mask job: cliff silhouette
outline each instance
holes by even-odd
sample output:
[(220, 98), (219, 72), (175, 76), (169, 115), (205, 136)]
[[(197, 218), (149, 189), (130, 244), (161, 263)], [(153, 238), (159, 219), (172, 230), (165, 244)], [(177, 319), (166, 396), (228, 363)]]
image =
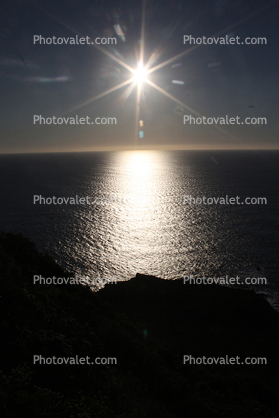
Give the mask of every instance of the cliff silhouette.
[[(279, 361), (279, 316), (262, 297), (249, 290), (239, 290), (216, 285), (197, 285), (183, 284), (182, 280), (169, 281), (138, 274), (129, 281), (110, 284), (98, 292), (93, 292), (87, 287), (80, 285), (45, 285), (33, 284), (33, 275), (69, 277), (72, 273), (66, 272), (47, 255), (39, 252), (33, 242), (19, 234), (2, 233), (0, 237), (0, 278), (1, 334), (2, 338), (0, 362), (0, 403), (1, 417), (47, 417), (51, 418), (76, 417), (86, 418), (95, 417), (200, 417), (278, 417)], [(40, 355), (44, 357), (117, 357), (117, 365), (55, 365), (33, 364), (33, 355)], [(205, 365), (183, 364), (184, 355), (196, 357), (266, 357), (267, 365)]]

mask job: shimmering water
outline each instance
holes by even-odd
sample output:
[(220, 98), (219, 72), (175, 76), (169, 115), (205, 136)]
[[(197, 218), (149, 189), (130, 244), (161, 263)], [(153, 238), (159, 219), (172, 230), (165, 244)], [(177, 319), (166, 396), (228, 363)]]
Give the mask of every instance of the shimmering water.
[[(154, 275), (167, 279), (179, 278), (185, 275), (219, 277), (223, 275), (246, 277), (266, 277), (268, 282), (267, 286), (256, 286), (255, 290), (266, 293), (274, 307), (278, 301), (278, 252), (279, 210), (278, 184), (279, 174), (279, 152), (217, 151), (165, 152), (161, 151), (131, 152), (60, 154), (0, 155), (1, 200), (0, 207), (1, 212), (0, 227), (8, 231), (20, 232), (34, 240), (40, 250), (46, 250), (61, 264), (72, 272), (82, 277), (125, 280), (134, 276), (137, 272)], [(195, 197), (240, 197), (242, 201), (247, 197), (267, 197), (267, 205), (189, 205), (184, 202), (184, 195)], [(47, 205), (33, 204), (33, 195), (45, 197), (89, 197), (92, 205)]]

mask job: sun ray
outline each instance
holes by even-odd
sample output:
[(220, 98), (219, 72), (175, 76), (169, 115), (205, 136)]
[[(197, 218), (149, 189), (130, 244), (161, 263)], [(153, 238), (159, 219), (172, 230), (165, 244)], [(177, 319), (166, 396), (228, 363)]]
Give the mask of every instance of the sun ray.
[(195, 46), (182, 52), (158, 65), (146, 71), (147, 74), (149, 74), (159, 69), (164, 67), (165, 66), (178, 59), (188, 54), (194, 50), (201, 46), (202, 45), (195, 45)]
[(59, 115), (62, 116), (69, 113), (70, 113), (75, 110), (79, 109), (109, 94), (133, 82), (135, 80), (132, 78), (121, 83), (116, 86), (111, 88), (100, 94), (80, 104), (68, 110), (61, 114)]
[[(60, 19), (53, 15), (49, 12), (47, 11), (41, 6), (32, 2), (33, 5), (42, 11), (53, 19), (61, 25), (68, 29), (77, 35), (81, 37), (86, 37), (85, 35), (74, 29), (70, 26), (68, 25)], [(112, 59), (131, 72), (133, 72), (133, 68), (128, 65), (118, 58), (98, 45), (96, 44), (92, 44), (89, 46), (91, 46), (108, 56)]]
[(144, 63), (144, 52), (145, 34), (145, 16), (146, 0), (143, 0), (142, 9), (142, 19), (141, 32), (141, 36), (140, 53), (140, 62)]
[(122, 94), (116, 101), (117, 105), (123, 105), (126, 100), (130, 95), (135, 87), (135, 84), (131, 82)]
[(135, 136), (134, 147), (136, 147), (138, 140), (138, 132), (139, 118), (140, 108), (141, 90), (141, 84), (138, 83), (137, 88), (137, 97), (136, 110), (135, 127)]
[(162, 53), (162, 46), (158, 46), (153, 52), (151, 55), (144, 68), (145, 68), (146, 72), (152, 64), (156, 62), (159, 57)]
[(202, 117), (203, 116), (196, 111), (188, 106), (184, 103), (179, 100), (169, 93), (167, 92), (163, 89), (150, 80), (148, 79), (146, 79), (146, 83), (147, 83), (160, 92), (169, 98), (182, 106), (188, 110), (192, 113), (200, 117)]
[[(278, 0), (274, 0), (276, 1), (273, 1), (246, 17), (231, 25), (224, 29), (219, 32), (212, 35), (210, 37), (214, 38), (224, 34), (226, 32), (246, 21), (270, 7), (278, 2)], [(197, 48), (202, 46), (202, 44), (198, 44), (187, 50), (182, 52), (158, 65), (151, 68), (151, 69), (147, 70), (147, 74), (149, 74), (159, 69), (184, 56), (188, 54)]]
[[(203, 115), (202, 115), (181, 101), (176, 98), (172, 95), (154, 83), (150, 80), (146, 79), (146, 82), (154, 88), (159, 91), (167, 97), (179, 104), (183, 107), (190, 111), (192, 113), (199, 117), (203, 117)], [(238, 138), (216, 124), (213, 124), (209, 126), (215, 128), (227, 136), (228, 136), (238, 142), (241, 143), (242, 141)]]
[[(58, 114), (57, 117), (60, 117), (72, 112), (75, 110), (79, 109), (86, 105), (95, 101), (107, 95), (108, 94), (113, 92), (127, 85), (132, 83), (135, 79), (131, 78), (127, 80), (120, 84), (96, 96), (89, 100), (63, 112)], [(16, 138), (20, 135), (26, 134), (30, 132), (33, 132), (41, 128), (41, 125), (33, 125), (30, 127), (24, 128), (17, 132), (12, 136), (12, 138)], [(4, 142), (6, 140), (7, 143), (10, 141), (11, 137), (9, 137), (6, 139), (4, 138)]]
[[(125, 86), (126, 85), (130, 84), (135, 80), (132, 78), (104, 92), (72, 108), (58, 114), (57, 117), (60, 117), (72, 112), (73, 111), (81, 108), (85, 106), (90, 103), (94, 102), (100, 98), (105, 96)], [(33, 125), (30, 127), (28, 127), (16, 132), (12, 138), (15, 138), (20, 135), (35, 131), (36, 130), (41, 128), (41, 126), (39, 125)], [(11, 137), (7, 137), (7, 142), (9, 141)], [(4, 140), (6, 140), (5, 137)]]
[(145, 18), (146, 0), (143, 0), (142, 5), (142, 9), (141, 30), (140, 53), (140, 60), (138, 63), (138, 67), (135, 71), (133, 69), (134, 79), (137, 84), (137, 93), (136, 106), (135, 129), (135, 135), (134, 146), (136, 147), (138, 140), (138, 136), (139, 116), (140, 112), (141, 98), (142, 82), (146, 80), (146, 72), (144, 68), (144, 57), (145, 35)]

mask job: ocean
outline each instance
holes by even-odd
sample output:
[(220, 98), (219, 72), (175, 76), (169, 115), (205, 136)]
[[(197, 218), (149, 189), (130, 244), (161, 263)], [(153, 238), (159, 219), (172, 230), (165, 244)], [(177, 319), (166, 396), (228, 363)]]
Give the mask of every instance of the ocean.
[[(165, 279), (190, 278), (197, 281), (201, 278), (239, 278), (240, 282), (238, 286), (252, 288), (258, 293), (262, 293), (273, 307), (279, 311), (278, 291), (279, 287), (278, 273), (279, 199), (278, 189), (279, 171), (279, 151), (122, 151), (114, 152), (28, 154), (0, 155), (0, 229), (9, 232), (21, 233), (33, 240), (41, 251), (46, 251), (75, 277), (85, 278), (97, 289), (108, 283), (131, 279), (137, 273), (153, 275)], [(242, 284), (249, 277), (254, 284)]]

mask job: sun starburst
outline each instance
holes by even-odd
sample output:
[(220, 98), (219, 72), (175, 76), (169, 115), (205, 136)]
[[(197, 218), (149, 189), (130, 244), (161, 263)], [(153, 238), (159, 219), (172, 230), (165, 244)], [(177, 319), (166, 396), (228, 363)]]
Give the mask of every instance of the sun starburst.
[[(115, 91), (131, 84), (128, 93), (129, 96), (133, 88), (137, 87), (136, 109), (135, 144), (136, 146), (138, 136), (139, 118), (140, 111), (142, 86), (144, 82), (170, 99), (174, 101), (185, 109), (196, 115), (201, 116), (199, 112), (191, 108), (186, 104), (176, 98), (150, 80), (148, 76), (152, 73), (181, 58), (189, 54), (194, 50), (200, 47), (200, 45), (196, 45), (192, 48), (190, 48), (170, 58), (165, 61), (150, 68), (150, 64), (154, 62), (154, 54), (150, 57), (145, 66), (144, 65), (145, 26), (145, 18), (146, 0), (142, 0), (142, 13), (141, 32), (139, 61), (135, 70), (122, 60), (106, 50), (101, 45), (91, 45), (106, 55), (129, 71), (132, 76), (127, 80), (82, 103), (75, 106), (63, 113), (66, 114), (89, 104)], [(40, 6), (36, 5), (36, 6), (62, 25), (68, 29), (72, 30), (76, 34), (83, 37), (84, 35), (75, 30), (53, 15), (52, 15)], [(228, 30), (249, 19), (262, 10), (261, 8), (253, 14), (239, 21), (227, 28), (219, 32), (218, 35), (222, 34)], [(239, 142), (239, 139), (225, 130), (214, 124), (212, 126), (228, 136)]]
[(133, 78), (133, 82), (134, 80), (137, 84), (141, 84), (142, 82), (147, 80), (147, 71), (145, 70), (142, 62), (139, 62), (136, 70), (133, 70), (134, 77)]

